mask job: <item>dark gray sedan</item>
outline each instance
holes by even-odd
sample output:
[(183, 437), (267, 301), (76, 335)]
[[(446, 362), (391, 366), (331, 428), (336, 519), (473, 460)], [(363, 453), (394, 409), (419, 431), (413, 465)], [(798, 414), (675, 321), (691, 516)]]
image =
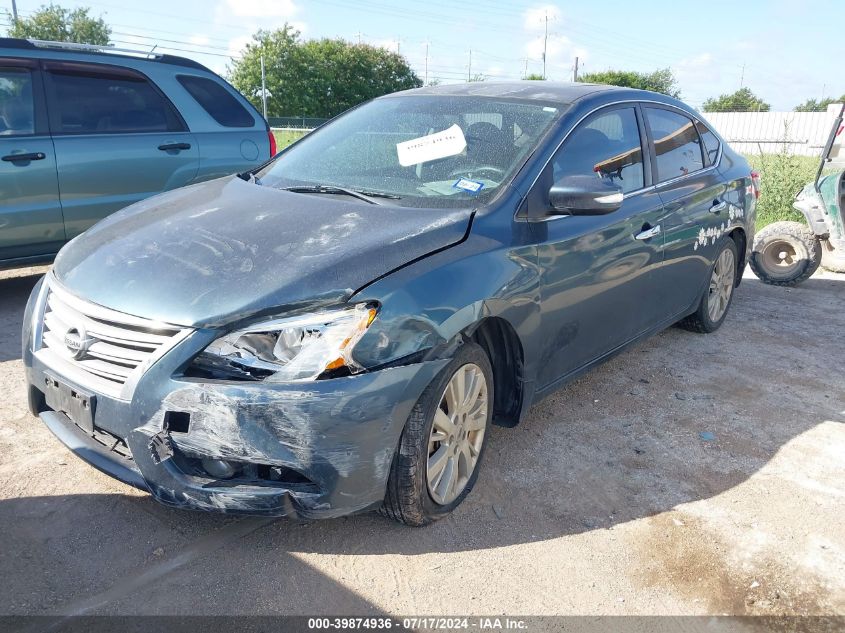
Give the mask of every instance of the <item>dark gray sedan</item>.
[(66, 246), (29, 300), (23, 338), (30, 407), (67, 446), (94, 466), (174, 507), (252, 514), (328, 517), (376, 508), (409, 525), (423, 525), (448, 513), (468, 495), (477, 477), (492, 423), (514, 427), (537, 400), (633, 343), (676, 323), (696, 332), (711, 332), (723, 325), (752, 243), (757, 187), (749, 167), (693, 110), (674, 99), (648, 92), (583, 84), (524, 83), (439, 86), (390, 95), (362, 105), (304, 138), (258, 170), (155, 196), (108, 217)]

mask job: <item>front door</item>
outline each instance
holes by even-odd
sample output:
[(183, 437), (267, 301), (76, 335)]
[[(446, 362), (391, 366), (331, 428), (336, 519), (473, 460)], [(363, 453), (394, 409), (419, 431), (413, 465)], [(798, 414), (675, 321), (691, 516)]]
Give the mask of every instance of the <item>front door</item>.
[(661, 321), (655, 274), (663, 259), (662, 206), (658, 195), (646, 189), (649, 166), (644, 162), (642, 122), (635, 105), (603, 109), (584, 121), (570, 135), (547, 167), (553, 173), (540, 178), (536, 186), (545, 186), (565, 176), (582, 174), (606, 178), (621, 186), (625, 195), (621, 208), (609, 214), (593, 216), (551, 216), (531, 224), (537, 243), (542, 282), (541, 297), (542, 328), (546, 335), (547, 344), (540, 364), (539, 385), (540, 389), (597, 360)]
[(45, 75), (51, 126), (56, 153), (62, 204), (68, 240), (111, 213), (151, 195), (188, 184), (193, 181), (199, 167), (199, 152), (196, 141), (172, 104), (147, 77), (133, 70), (102, 64), (46, 62)]
[(64, 242), (65, 238), (59, 195), (54, 148), (48, 132), (41, 82), (36, 61), (0, 59), (0, 260), (4, 260), (54, 254)]

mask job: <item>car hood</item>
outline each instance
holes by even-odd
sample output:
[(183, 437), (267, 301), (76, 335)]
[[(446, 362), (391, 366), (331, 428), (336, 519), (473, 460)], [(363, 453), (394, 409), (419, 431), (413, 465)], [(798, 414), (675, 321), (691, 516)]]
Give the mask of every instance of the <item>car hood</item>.
[(406, 263), (461, 241), (467, 233), (472, 213), (470, 209), (418, 209), (384, 205), (372, 205), (342, 196), (299, 194), (261, 186), (235, 177), (227, 177), (155, 196), (112, 215), (70, 242), (58, 255), (52, 272), (67, 290), (84, 299), (125, 313), (184, 326), (216, 326), (259, 313), (282, 313), (299, 307), (343, 302), (364, 285)]

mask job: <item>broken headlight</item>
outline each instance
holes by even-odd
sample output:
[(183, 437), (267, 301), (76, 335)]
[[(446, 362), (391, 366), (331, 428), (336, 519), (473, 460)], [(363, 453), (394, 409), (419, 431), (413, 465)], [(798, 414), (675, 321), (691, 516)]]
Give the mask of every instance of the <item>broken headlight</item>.
[(373, 306), (364, 304), (348, 308), (260, 322), (217, 339), (195, 358), (186, 374), (193, 376), (228, 379), (278, 381), (312, 380), (319, 377), (355, 373), (362, 369), (352, 357), (352, 349), (376, 317), (377, 309)]

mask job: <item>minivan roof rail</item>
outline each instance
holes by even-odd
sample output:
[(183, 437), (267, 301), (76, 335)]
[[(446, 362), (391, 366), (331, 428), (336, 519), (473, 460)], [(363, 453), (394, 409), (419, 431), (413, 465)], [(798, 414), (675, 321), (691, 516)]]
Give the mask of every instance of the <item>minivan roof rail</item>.
[(198, 69), (211, 72), (208, 68), (197, 62), (187, 58), (155, 52), (155, 47), (148, 50), (135, 49), (116, 47), (112, 45), (96, 45), (33, 39), (7, 38), (0, 38), (0, 48), (33, 49), (54, 49), (97, 54), (108, 54), (127, 57), (134, 57), (146, 60)]

